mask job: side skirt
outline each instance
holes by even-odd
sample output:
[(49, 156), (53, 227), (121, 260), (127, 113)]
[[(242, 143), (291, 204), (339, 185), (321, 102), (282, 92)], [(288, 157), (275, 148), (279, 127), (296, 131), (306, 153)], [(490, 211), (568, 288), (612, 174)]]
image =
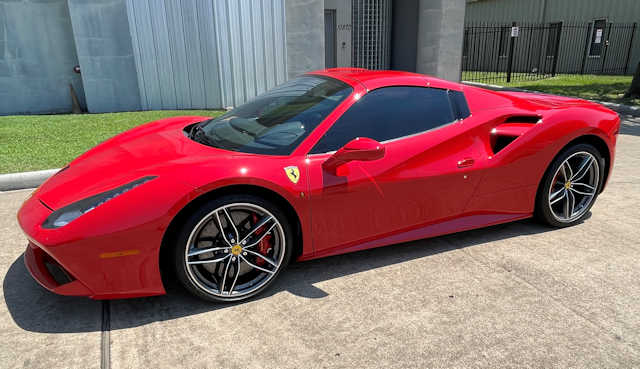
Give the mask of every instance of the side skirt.
[(470, 230), (524, 219), (532, 217), (532, 213), (508, 214), (492, 214), (477, 214), (467, 215), (447, 220), (442, 222), (414, 227), (390, 234), (349, 245), (343, 245), (320, 251), (312, 255), (304, 255), (299, 258), (298, 261), (308, 260), (358, 251), (428, 238)]

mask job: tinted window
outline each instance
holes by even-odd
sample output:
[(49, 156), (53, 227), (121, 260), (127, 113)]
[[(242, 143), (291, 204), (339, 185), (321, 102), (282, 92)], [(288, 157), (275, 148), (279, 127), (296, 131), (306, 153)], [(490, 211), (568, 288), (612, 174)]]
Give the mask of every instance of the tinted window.
[(448, 92), (450, 97), (452, 106), (454, 113), (455, 119), (463, 119), (467, 118), (470, 114), (466, 99), (461, 91), (457, 91), (449, 90)]
[(352, 88), (344, 83), (334, 79), (320, 76), (304, 76), (292, 80), (242, 105), (219, 117), (196, 125), (190, 130), (190, 137), (197, 141), (214, 147), (241, 152), (277, 155), (289, 155), (307, 135), (352, 92)]
[(339, 118), (324, 136), (320, 140), (311, 151), (311, 153), (322, 153), (337, 150), (356, 137), (368, 137), (381, 142), (429, 130), (445, 124), (455, 120), (452, 111), (446, 90), (428, 88), (399, 86), (377, 89), (366, 94)]

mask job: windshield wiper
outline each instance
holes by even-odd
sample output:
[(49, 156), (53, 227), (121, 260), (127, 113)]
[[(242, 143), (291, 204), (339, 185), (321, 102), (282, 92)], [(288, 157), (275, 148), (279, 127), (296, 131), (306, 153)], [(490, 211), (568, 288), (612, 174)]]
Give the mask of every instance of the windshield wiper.
[(189, 133), (189, 136), (191, 139), (195, 139), (196, 138), (198, 134), (200, 134), (204, 133), (204, 131), (201, 125), (201, 123), (197, 123), (193, 125)]
[(195, 141), (200, 143), (215, 147), (215, 144), (211, 138), (207, 136), (207, 135), (202, 126), (202, 122), (194, 125), (191, 129), (189, 133), (189, 138), (190, 138)]

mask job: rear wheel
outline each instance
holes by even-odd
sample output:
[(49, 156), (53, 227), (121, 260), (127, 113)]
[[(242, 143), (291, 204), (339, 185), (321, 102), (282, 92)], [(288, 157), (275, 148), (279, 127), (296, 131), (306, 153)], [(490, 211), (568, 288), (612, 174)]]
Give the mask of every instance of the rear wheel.
[(579, 144), (570, 147), (562, 152), (552, 163), (544, 177), (537, 194), (536, 214), (540, 220), (552, 226), (561, 227), (571, 226), (583, 220), (587, 215), (589, 210), (594, 204), (600, 189), (604, 171), (604, 160), (596, 148), (588, 144)]
[(236, 301), (249, 298), (259, 293), (268, 287), (287, 264), (291, 256), (292, 240), (291, 228), (283, 212), (269, 201), (250, 195), (229, 195), (210, 201), (193, 214), (182, 227), (174, 247), (176, 275), (183, 285), (194, 295), (209, 301)]

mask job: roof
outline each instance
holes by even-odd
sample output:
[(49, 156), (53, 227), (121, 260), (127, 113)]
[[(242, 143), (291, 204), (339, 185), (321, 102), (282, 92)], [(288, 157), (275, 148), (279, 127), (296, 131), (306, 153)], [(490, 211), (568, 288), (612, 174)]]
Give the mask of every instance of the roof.
[(333, 68), (310, 72), (310, 74), (316, 74), (331, 77), (340, 80), (353, 86), (357, 84), (363, 85), (367, 90), (371, 90), (382, 87), (395, 86), (426, 86), (461, 91), (462, 87), (460, 84), (421, 74), (394, 70), (372, 70), (360, 68)]

